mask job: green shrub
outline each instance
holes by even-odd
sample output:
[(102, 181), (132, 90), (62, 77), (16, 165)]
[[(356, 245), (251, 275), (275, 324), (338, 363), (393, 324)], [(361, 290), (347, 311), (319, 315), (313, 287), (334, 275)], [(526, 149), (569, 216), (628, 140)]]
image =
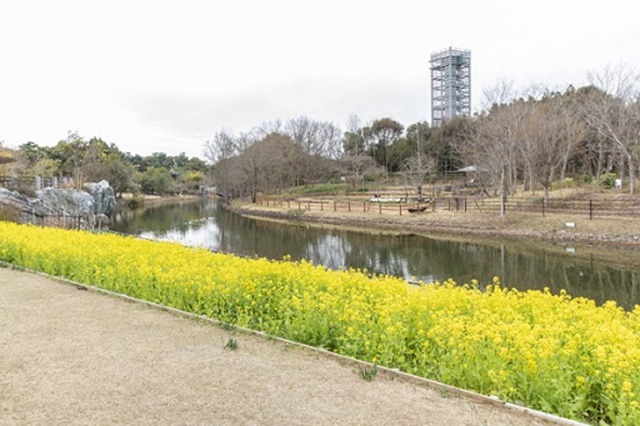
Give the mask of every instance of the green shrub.
[(564, 178), (566, 179), (560, 181), (554, 182), (551, 186), (551, 188), (555, 190), (560, 189), (571, 188), (575, 187), (575, 181), (571, 178)]
[(589, 184), (593, 182), (594, 179), (592, 175), (591, 174), (583, 173), (585, 174), (580, 174), (577, 178), (578, 182)]
[(600, 176), (599, 180), (599, 184), (605, 188), (610, 189), (615, 187), (615, 180), (617, 179), (617, 175), (614, 173), (605, 173)]
[(175, 188), (171, 174), (168, 169), (162, 168), (150, 167), (142, 174), (140, 184), (142, 191), (147, 194), (153, 194), (162, 195), (174, 192)]

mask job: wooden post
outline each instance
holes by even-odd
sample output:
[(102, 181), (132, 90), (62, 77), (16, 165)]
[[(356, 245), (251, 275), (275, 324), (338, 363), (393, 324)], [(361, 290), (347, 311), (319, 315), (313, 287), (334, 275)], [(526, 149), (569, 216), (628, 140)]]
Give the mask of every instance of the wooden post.
[(590, 220), (594, 219), (593, 218), (593, 205), (592, 200), (589, 200), (589, 212)]
[(400, 203), (399, 208), (399, 214), (401, 217), (402, 213), (402, 206)]
[(301, 210), (301, 203), (302, 202), (298, 201), (298, 210)]
[(448, 211), (451, 211), (451, 200), (449, 197), (448, 202)]
[(311, 210), (310, 205), (311, 205), (310, 201), (308, 202), (307, 203), (307, 210)]
[(320, 202), (321, 210), (322, 212), (323, 210), (323, 206), (324, 202), (322, 201)]
[(351, 212), (351, 205), (349, 200), (348, 203), (348, 212)]
[(382, 203), (379, 203), (379, 213), (381, 216), (382, 212)]
[(366, 202), (363, 201), (363, 212), (366, 212)]
[(545, 214), (545, 201), (543, 197), (542, 202), (542, 215), (544, 218)]
[(465, 196), (464, 201), (464, 210), (466, 214), (467, 212), (467, 199)]
[(334, 208), (334, 212), (338, 211), (337, 210), (337, 203), (338, 202), (334, 201), (333, 206)]

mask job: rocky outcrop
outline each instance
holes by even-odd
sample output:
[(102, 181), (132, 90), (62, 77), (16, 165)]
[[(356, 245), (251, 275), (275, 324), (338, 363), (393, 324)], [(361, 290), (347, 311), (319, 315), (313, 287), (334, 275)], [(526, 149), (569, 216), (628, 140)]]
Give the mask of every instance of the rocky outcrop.
[(23, 223), (32, 223), (38, 225), (48, 224), (53, 225), (72, 226), (91, 228), (108, 222), (108, 218), (114, 213), (115, 205), (115, 195), (113, 190), (105, 180), (98, 183), (91, 183), (84, 185), (91, 193), (82, 190), (66, 188), (46, 188), (36, 191), (34, 199), (16, 191), (10, 191), (4, 188), (0, 188), (0, 206), (5, 206), (19, 212), (19, 221)]
[(11, 220), (17, 220), (21, 222), (27, 222), (26, 216), (32, 214), (35, 210), (30, 199), (16, 191), (11, 191), (5, 188), (0, 188), (0, 209), (2, 209), (2, 217)]
[(59, 215), (63, 214), (76, 216), (91, 215), (95, 214), (95, 202), (91, 195), (84, 191), (73, 189), (46, 188), (36, 191), (36, 197), (31, 203), (35, 208), (37, 213), (44, 215)]
[(115, 211), (116, 202), (115, 191), (105, 179), (97, 183), (86, 183), (84, 186), (92, 196), (94, 201), (94, 214), (99, 215), (104, 215), (110, 218)]

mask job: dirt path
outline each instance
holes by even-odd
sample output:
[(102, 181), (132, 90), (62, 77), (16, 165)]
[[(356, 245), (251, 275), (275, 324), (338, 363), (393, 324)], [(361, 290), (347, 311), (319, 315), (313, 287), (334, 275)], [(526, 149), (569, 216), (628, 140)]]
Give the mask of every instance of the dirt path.
[[(437, 391), (382, 377), (370, 382), (363, 381), (353, 368), (280, 343), (229, 331), (122, 300), (78, 289), (36, 275), (0, 268), (0, 424), (215, 424), (267, 425), (271, 424), (454, 425), (538, 425), (547, 424), (526, 415), (456, 397), (444, 398)], [(235, 352), (223, 348), (230, 337), (238, 341), (239, 347)]]

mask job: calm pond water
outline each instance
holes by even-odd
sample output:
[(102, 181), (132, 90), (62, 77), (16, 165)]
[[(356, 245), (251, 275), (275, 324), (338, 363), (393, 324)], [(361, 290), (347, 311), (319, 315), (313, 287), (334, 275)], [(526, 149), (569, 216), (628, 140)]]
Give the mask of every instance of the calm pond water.
[[(610, 266), (602, 260), (602, 251), (578, 247), (568, 247), (532, 242), (528, 243), (516, 242), (486, 241), (478, 242), (450, 241), (412, 235), (374, 235), (356, 232), (290, 225), (251, 219), (223, 210), (215, 202), (207, 201), (149, 208), (144, 210), (124, 211), (117, 214), (112, 228), (117, 231), (151, 239), (175, 241), (225, 252), (276, 259), (290, 254), (293, 260), (308, 259), (333, 269), (352, 267), (411, 279), (413, 277), (428, 282), (452, 278), (459, 282), (468, 282), (474, 277), (482, 283), (489, 283), (493, 276), (499, 276), (503, 284), (521, 289), (541, 289), (548, 286), (554, 294), (565, 288), (573, 296), (587, 297), (602, 303), (607, 300), (614, 300), (627, 309), (632, 309), (635, 304), (640, 304), (640, 291), (636, 282), (640, 277), (640, 266)], [(640, 256), (636, 253), (621, 251), (615, 257)]]

